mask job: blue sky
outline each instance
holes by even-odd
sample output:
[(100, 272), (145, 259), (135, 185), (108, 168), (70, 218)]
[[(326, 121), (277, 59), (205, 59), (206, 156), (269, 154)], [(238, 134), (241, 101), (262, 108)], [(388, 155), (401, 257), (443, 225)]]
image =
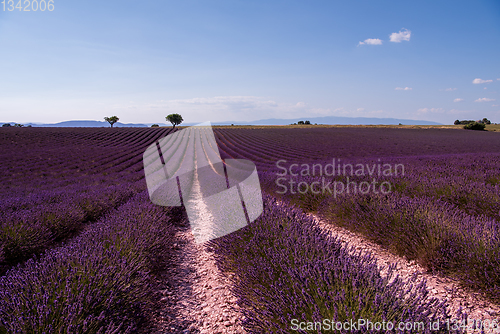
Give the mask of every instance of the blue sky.
[(105, 116), (118, 115), (121, 122), (165, 122), (166, 114), (181, 113), (186, 122), (219, 121), (247, 121), (269, 118), (286, 118), (326, 116), (383, 117), (429, 120), (449, 124), (456, 119), (477, 119), (485, 117), (500, 123), (500, 1), (303, 1), (113, 1), (70, 1), (54, 0), (54, 11), (10, 11), (0, 3), (0, 121), (31, 122), (56, 122), (74, 119), (101, 119)]

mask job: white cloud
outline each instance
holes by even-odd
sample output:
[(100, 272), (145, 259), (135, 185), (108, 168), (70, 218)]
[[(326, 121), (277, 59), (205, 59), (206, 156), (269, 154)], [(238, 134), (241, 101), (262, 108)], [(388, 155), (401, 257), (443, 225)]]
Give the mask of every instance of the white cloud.
[(453, 100), (455, 101), (453, 102), (461, 102), (465, 100), (461, 98), (457, 98)]
[(382, 45), (382, 40), (378, 39), (374, 39), (371, 38), (364, 40), (364, 42), (359, 42), (358, 46), (361, 45), (367, 44), (368, 45)]
[(418, 115), (419, 114), (436, 113), (442, 113), (444, 111), (443, 108), (421, 108), (417, 110)]
[(462, 114), (469, 113), (472, 111), (468, 110), (464, 110), (452, 109), (447, 113), (450, 114)]
[(486, 90), (488, 88), (486, 87), (482, 88)]
[(474, 101), (477, 102), (488, 102), (495, 101), (495, 99), (485, 98), (480, 98)]
[(457, 114), (462, 114), (469, 113), (472, 111), (468, 110), (460, 110), (456, 109), (446, 110), (442, 108), (421, 108), (417, 110), (417, 116), (427, 115), (434, 114), (448, 115)]
[(390, 41), (393, 42), (399, 43), (403, 41), (409, 41), (411, 36), (411, 31), (408, 30), (403, 28), (402, 30), (401, 30), (397, 33), (392, 33), (390, 36)]
[[(126, 111), (145, 114), (152, 119), (161, 114), (166, 114), (174, 112), (182, 114), (186, 123), (192, 123), (201, 122), (209, 120), (213, 122), (224, 121), (251, 121), (260, 119), (275, 118), (281, 118), (285, 119), (303, 117), (304, 113), (310, 117), (314, 117), (335, 115), (344, 112), (343, 108), (326, 108), (322, 106), (311, 106), (305, 101), (298, 100), (287, 102), (275, 100), (269, 97), (255, 96), (214, 96), (210, 97), (199, 97), (183, 99), (160, 100), (138, 103), (131, 106), (127, 103), (122, 104), (118, 104), (111, 106), (121, 115), (125, 115)], [(345, 115), (348, 116), (357, 109), (349, 110), (345, 110)], [(133, 106), (134, 110), (130, 110)]]
[(475, 78), (477, 79), (474, 79), (472, 83), (475, 84), (479, 84), (490, 83), (494, 81), (492, 80), (484, 80), (479, 78)]
[(457, 88), (447, 88), (443, 91), (453, 91), (457, 90)]
[(216, 97), (204, 98), (180, 99), (170, 100), (166, 102), (177, 104), (204, 105), (231, 105), (241, 107), (253, 107), (259, 105), (277, 106), (275, 101), (266, 100), (260, 97), (252, 96), (214, 96)]
[(492, 107), (498, 107), (500, 105), (493, 104)]
[[(392, 117), (391, 114), (383, 110), (368, 110), (364, 108), (348, 109), (343, 107), (334, 109), (312, 108), (307, 110), (308, 115), (313, 114), (319, 116), (336, 116), (357, 117)], [(290, 118), (289, 116), (285, 118)]]
[[(332, 114), (332, 111), (330, 108), (312, 108), (307, 110), (308, 115), (323, 116), (328, 116)], [(339, 109), (335, 109), (333, 112), (335, 112)], [(285, 117), (282, 118), (291, 118), (287, 116)], [(299, 114), (298, 117), (301, 117)], [(265, 117), (268, 118), (270, 117)]]
[(405, 88), (400, 87), (396, 87), (395, 90), (401, 90), (408, 91), (413, 89), (409, 87), (403, 87)]

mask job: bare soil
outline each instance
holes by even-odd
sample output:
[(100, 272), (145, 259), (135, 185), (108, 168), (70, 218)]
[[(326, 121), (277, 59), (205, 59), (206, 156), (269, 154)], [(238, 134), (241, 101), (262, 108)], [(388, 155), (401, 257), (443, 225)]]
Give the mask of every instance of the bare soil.
[(172, 264), (162, 275), (165, 289), (160, 290), (160, 302), (164, 305), (157, 319), (158, 325), (157, 333), (226, 333), (231, 334), (246, 333), (241, 324), (243, 317), (236, 303), (236, 299), (231, 291), (230, 277), (220, 272), (217, 267), (213, 255), (205, 245), (196, 243), (189, 227), (180, 228), (176, 236), (177, 242), (174, 246), (171, 258)]

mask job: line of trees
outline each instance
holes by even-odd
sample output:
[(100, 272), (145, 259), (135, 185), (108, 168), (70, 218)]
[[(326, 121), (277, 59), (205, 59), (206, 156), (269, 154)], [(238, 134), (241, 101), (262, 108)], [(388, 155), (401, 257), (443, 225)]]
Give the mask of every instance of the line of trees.
[(456, 125), (463, 125), (464, 130), (465, 129), (472, 130), (485, 130), (485, 128), (487, 124), (491, 124), (491, 121), (486, 118), (482, 118), (484, 119), (476, 121), (472, 120), (458, 120), (458, 119), (453, 123)]
[[(25, 127), (23, 124), (17, 124), (17, 123), (13, 125), (10, 124), (10, 123), (6, 123), (1, 126), (3, 127)], [(32, 127), (31, 126), (31, 125), (27, 125), (26, 127)]]
[(491, 121), (486, 118), (481, 119), (483, 120), (476, 120), (478, 121), (470, 120), (455, 120), (454, 124), (457, 125), (462, 125), (471, 124), (476, 122), (482, 124), (491, 124)]
[(293, 123), (292, 125), (311, 125), (311, 124), (309, 120), (304, 121), (300, 120), (302, 121), (298, 121), (297, 123)]

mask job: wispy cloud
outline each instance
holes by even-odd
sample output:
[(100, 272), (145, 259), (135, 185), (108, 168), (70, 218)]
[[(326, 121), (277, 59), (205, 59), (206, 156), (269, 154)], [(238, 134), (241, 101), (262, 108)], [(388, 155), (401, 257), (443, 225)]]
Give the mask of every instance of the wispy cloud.
[[(168, 114), (174, 112), (182, 114), (187, 122), (199, 122), (208, 120), (215, 121), (250, 121), (259, 119), (274, 118), (290, 118), (301, 117), (306, 114), (312, 117), (335, 115), (343, 112), (344, 108), (323, 108), (319, 106), (311, 106), (305, 101), (281, 102), (268, 97), (256, 96), (214, 96), (210, 97), (199, 97), (183, 99), (158, 100), (144, 103), (130, 104), (125, 103), (111, 106), (114, 110), (123, 112), (123, 115), (126, 110), (134, 108), (133, 112), (137, 113), (139, 111), (145, 115), (151, 115), (155, 117), (160, 113)], [(355, 110), (345, 110), (345, 116), (352, 114)]]
[[(179, 99), (171, 100), (167, 101), (167, 105), (189, 105), (210, 106), (214, 106), (234, 110), (239, 110), (252, 109), (266, 107), (274, 107), (278, 106), (277, 102), (260, 97), (254, 96), (214, 96), (216, 97), (202, 98), (183, 99)], [(303, 106), (300, 101), (296, 106), (299, 107)]]
[(436, 113), (443, 113), (444, 111), (444, 109), (442, 108), (421, 108), (417, 110), (418, 115), (419, 114)]
[(498, 107), (500, 105), (494, 104), (493, 103), (492, 107)]
[(469, 113), (472, 111), (468, 110), (464, 110), (452, 109), (447, 113), (450, 114), (462, 114)]
[(474, 101), (477, 102), (488, 102), (495, 101), (495, 99), (487, 98), (480, 98)]
[(444, 89), (444, 91), (454, 91), (458, 89), (456, 88), (448, 88)]
[(474, 79), (472, 83), (475, 84), (479, 84), (490, 83), (494, 81), (492, 80), (484, 80), (479, 78), (475, 78), (477, 79)]
[(397, 33), (392, 33), (390, 36), (390, 41), (393, 42), (399, 43), (403, 41), (409, 41), (411, 36), (411, 31), (408, 30), (403, 28), (402, 30), (401, 30)]
[(403, 87), (405, 88), (400, 87), (396, 87), (395, 90), (401, 90), (408, 91), (413, 89), (409, 87)]
[(453, 100), (455, 101), (453, 102), (461, 102), (465, 100), (461, 98), (457, 98)]
[(361, 45), (367, 44), (368, 45), (382, 45), (382, 40), (378, 39), (374, 39), (370, 38), (368, 39), (367, 39), (362, 42), (360, 41), (358, 45), (358, 46)]

